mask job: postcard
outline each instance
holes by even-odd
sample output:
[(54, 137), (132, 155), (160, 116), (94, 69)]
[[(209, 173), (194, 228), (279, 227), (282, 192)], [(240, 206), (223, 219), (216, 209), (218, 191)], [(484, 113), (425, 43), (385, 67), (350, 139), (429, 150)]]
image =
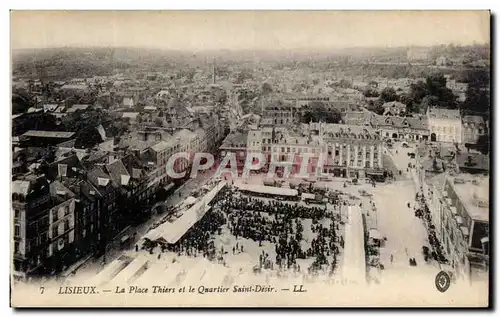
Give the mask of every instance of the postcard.
[(490, 11), (11, 11), (11, 39), (11, 307), (485, 307), (489, 307), (490, 121)]

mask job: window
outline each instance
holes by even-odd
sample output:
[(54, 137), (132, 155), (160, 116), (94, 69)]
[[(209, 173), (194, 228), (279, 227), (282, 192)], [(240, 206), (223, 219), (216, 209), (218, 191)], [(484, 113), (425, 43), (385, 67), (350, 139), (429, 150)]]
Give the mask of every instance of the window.
[(14, 244), (14, 251), (15, 253), (19, 253), (20, 245), (20, 243), (16, 241)]
[(15, 228), (14, 232), (14, 236), (16, 237), (20, 237), (20, 229), (21, 229), (19, 224), (16, 224), (14, 230)]
[(339, 150), (335, 150), (335, 156), (339, 156)]
[(14, 210), (15, 214), (15, 219), (18, 219), (20, 216), (20, 210), (16, 209)]
[(52, 229), (52, 238), (54, 238), (58, 236), (58, 228), (57, 226), (53, 226)]
[(53, 222), (58, 220), (58, 214), (57, 210), (52, 210), (52, 220)]
[(41, 244), (45, 244), (48, 240), (48, 234), (49, 233), (45, 232), (41, 234)]

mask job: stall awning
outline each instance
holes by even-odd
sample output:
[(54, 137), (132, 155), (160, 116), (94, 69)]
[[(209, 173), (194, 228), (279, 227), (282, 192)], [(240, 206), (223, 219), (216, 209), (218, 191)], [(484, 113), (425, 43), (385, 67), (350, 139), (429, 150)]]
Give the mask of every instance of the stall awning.
[(368, 171), (364, 172), (368, 175), (381, 176), (385, 175), (384, 174), (384, 172), (382, 171), (377, 171), (371, 170), (373, 171)]
[(376, 229), (370, 229), (369, 232), (369, 238), (376, 240), (382, 240), (383, 237), (382, 236), (378, 230)]

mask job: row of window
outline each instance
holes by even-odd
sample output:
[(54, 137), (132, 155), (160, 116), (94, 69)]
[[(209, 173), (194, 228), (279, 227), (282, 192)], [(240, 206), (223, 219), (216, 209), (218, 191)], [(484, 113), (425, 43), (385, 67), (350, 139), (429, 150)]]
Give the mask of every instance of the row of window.
[[(271, 146), (262, 146), (262, 151), (265, 152), (271, 152), (271, 151), (275, 153), (279, 152), (286, 153), (297, 153), (299, 154), (304, 153), (308, 153), (319, 154), (323, 151), (321, 149), (307, 148), (297, 148), (291, 147), (293, 148), (287, 147), (288, 148), (280, 147), (282, 148), (275, 147), (271, 150)], [(340, 150), (336, 150), (334, 151), (336, 152), (328, 151), (328, 155), (331, 156), (333, 152), (334, 153), (335, 153), (335, 157), (340, 155)], [(371, 152), (367, 148), (366, 153), (366, 159), (370, 159), (371, 157)], [(378, 158), (378, 153), (377, 149), (374, 149), (373, 155), (375, 159)], [(358, 158), (363, 155), (363, 151), (362, 150), (358, 150)], [(347, 157), (347, 151), (343, 151), (343, 157)]]
[(481, 129), (467, 128), (466, 129), (465, 133), (472, 134), (476, 133), (479, 134), (484, 134), (484, 130), (480, 128)]
[[(351, 159), (348, 166), (346, 160), (340, 161), (339, 159), (335, 159), (333, 162), (334, 165), (343, 166), (361, 167), (365, 167), (367, 168), (371, 167), (371, 160), (365, 160), (364, 163), (362, 159), (358, 159), (356, 164), (356, 160), (352, 157)], [(273, 157), (273, 159), (278, 161), (281, 162), (287, 162), (288, 160), (287, 156), (285, 155), (278, 155)], [(381, 166), (379, 165), (379, 161), (375, 158), (374, 157), (373, 163), (373, 167), (379, 168), (377, 167)], [(253, 164), (257, 163), (256, 159), (255, 158)]]
[(453, 126), (436, 126), (438, 127), (434, 126), (432, 128), (432, 132), (452, 133), (455, 133), (455, 127)]
[(52, 226), (52, 239), (56, 238), (57, 237), (65, 232), (71, 228), (69, 220), (65, 220), (57, 225)]
[(52, 221), (54, 222), (65, 217), (70, 214), (70, 210), (69, 206), (66, 206), (59, 208), (56, 210), (52, 210)]

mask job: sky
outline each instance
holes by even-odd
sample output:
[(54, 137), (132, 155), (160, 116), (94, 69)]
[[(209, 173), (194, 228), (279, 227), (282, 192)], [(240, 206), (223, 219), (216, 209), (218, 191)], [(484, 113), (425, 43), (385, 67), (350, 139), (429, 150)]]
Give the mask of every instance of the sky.
[(442, 44), (468, 45), (490, 43), (490, 16), (488, 11), (12, 11), (11, 16), (11, 48), (83, 47), (92, 46), (138, 47), (196, 51), (227, 49), (236, 50), (279, 50), (312, 48), (317, 49), (364, 47), (428, 46)]

